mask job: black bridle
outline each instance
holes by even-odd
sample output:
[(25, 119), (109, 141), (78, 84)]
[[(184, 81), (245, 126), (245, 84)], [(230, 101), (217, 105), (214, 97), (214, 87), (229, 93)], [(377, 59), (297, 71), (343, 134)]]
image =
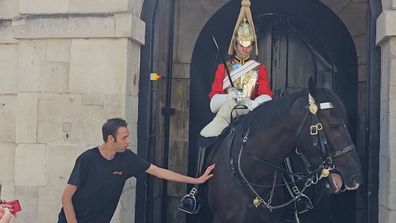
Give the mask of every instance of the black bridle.
[[(301, 136), (301, 132), (309, 117), (311, 117), (310, 134), (313, 139), (313, 147), (317, 149), (319, 152), (322, 163), (317, 166), (313, 171), (309, 171), (312, 169), (309, 161), (304, 154), (300, 152), (296, 149), (297, 154), (301, 156), (305, 164), (308, 171), (307, 175), (296, 174), (290, 170), (287, 170), (281, 166), (273, 162), (261, 158), (250, 153), (247, 149), (245, 151), (245, 145), (248, 139), (250, 131), (250, 124), (245, 135), (242, 139), (241, 148), (238, 155), (237, 170), (243, 182), (253, 194), (255, 196), (253, 203), (255, 207), (261, 206), (270, 210), (278, 209), (287, 206), (297, 200), (309, 186), (316, 183), (321, 179), (327, 177), (334, 168), (333, 160), (355, 149), (355, 145), (351, 144), (337, 151), (332, 151), (329, 146), (325, 131), (317, 113), (318, 109), (335, 109), (332, 102), (316, 103), (313, 97), (308, 93), (308, 105), (306, 108), (307, 112), (306, 112), (304, 121), (298, 131), (297, 138)], [(272, 167), (275, 169), (273, 183), (272, 185), (257, 185), (250, 183), (243, 173), (240, 161), (243, 150), (251, 158), (255, 161)], [(305, 180), (304, 187), (300, 190), (298, 190), (299, 193), (289, 201), (279, 205), (271, 205), (274, 188), (290, 184), (286, 182), (283, 184), (276, 184), (277, 170), (279, 170), (285, 173), (298, 177), (301, 181)], [(266, 202), (253, 187), (271, 187), (269, 198)], [(342, 127), (347, 128), (341, 116), (338, 115), (342, 122)]]
[[(333, 160), (355, 149), (355, 144), (350, 144), (341, 149), (342, 150), (333, 151), (330, 149), (326, 135), (326, 132), (319, 117), (317, 113), (318, 110), (331, 109), (335, 110), (339, 120), (340, 120), (344, 129), (348, 131), (346, 124), (339, 112), (337, 108), (335, 108), (331, 102), (316, 103), (313, 97), (308, 93), (308, 108), (311, 119), (310, 132), (311, 137), (312, 135), (313, 143), (313, 147), (319, 152), (322, 162), (322, 166), (329, 166), (329, 167), (333, 166)], [(309, 160), (303, 158), (305, 164), (309, 171), (310, 164), (305, 162)], [(300, 156), (304, 156), (304, 154), (300, 152), (296, 148), (296, 153), (300, 155)]]

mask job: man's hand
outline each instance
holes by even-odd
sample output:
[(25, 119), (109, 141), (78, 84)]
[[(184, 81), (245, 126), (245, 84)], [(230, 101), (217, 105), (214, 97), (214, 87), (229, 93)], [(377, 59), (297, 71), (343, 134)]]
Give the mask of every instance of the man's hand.
[(12, 207), (9, 205), (4, 204), (0, 204), (0, 223), (8, 223), (12, 221), (13, 217), (13, 216), (10, 209), (8, 209)]
[(198, 178), (197, 179), (197, 183), (195, 184), (200, 184), (204, 183), (209, 179), (214, 176), (213, 175), (212, 173), (211, 173), (215, 166), (215, 164), (213, 164), (209, 166), (205, 171), (203, 175), (202, 175)]
[(0, 209), (1, 207), (0, 212), (0, 217), (2, 212), (3, 213), (4, 213), (4, 209), (6, 209), (6, 208), (10, 210), (11, 211), (13, 211), (13, 207), (11, 205), (7, 204), (0, 204)]

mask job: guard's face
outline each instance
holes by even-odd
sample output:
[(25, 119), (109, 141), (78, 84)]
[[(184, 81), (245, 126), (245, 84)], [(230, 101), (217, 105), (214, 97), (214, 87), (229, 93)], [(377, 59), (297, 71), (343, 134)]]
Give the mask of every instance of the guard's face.
[(124, 152), (129, 144), (129, 133), (127, 128), (125, 127), (119, 127), (117, 131), (116, 139), (114, 141), (114, 146), (116, 151), (119, 152)]
[(253, 44), (251, 43), (250, 45), (246, 46), (248, 44), (244, 44), (245, 46), (241, 45), (243, 44), (237, 43), (235, 45), (236, 56), (241, 59), (244, 59), (249, 57), (253, 48)]

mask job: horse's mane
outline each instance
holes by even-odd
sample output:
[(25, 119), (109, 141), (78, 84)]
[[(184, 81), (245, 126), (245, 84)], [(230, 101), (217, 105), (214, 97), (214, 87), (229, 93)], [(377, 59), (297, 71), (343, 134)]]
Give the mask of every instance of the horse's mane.
[(298, 98), (304, 95), (308, 94), (307, 88), (302, 90), (285, 96), (280, 97), (276, 97), (272, 100), (262, 104), (253, 111), (247, 114), (240, 123), (244, 129), (254, 123), (265, 126), (272, 126), (277, 123), (288, 114), (294, 101)]

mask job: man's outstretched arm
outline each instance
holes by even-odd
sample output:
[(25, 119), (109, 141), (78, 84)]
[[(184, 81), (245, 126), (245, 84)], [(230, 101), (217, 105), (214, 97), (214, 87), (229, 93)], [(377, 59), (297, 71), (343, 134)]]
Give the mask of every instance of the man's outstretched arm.
[(195, 178), (183, 175), (170, 170), (158, 167), (152, 164), (151, 164), (147, 170), (146, 169), (146, 173), (150, 174), (159, 178), (164, 179), (170, 181), (186, 183), (191, 184), (200, 184), (204, 183), (214, 175), (210, 172), (214, 169), (214, 164), (208, 167), (204, 173), (199, 178)]

